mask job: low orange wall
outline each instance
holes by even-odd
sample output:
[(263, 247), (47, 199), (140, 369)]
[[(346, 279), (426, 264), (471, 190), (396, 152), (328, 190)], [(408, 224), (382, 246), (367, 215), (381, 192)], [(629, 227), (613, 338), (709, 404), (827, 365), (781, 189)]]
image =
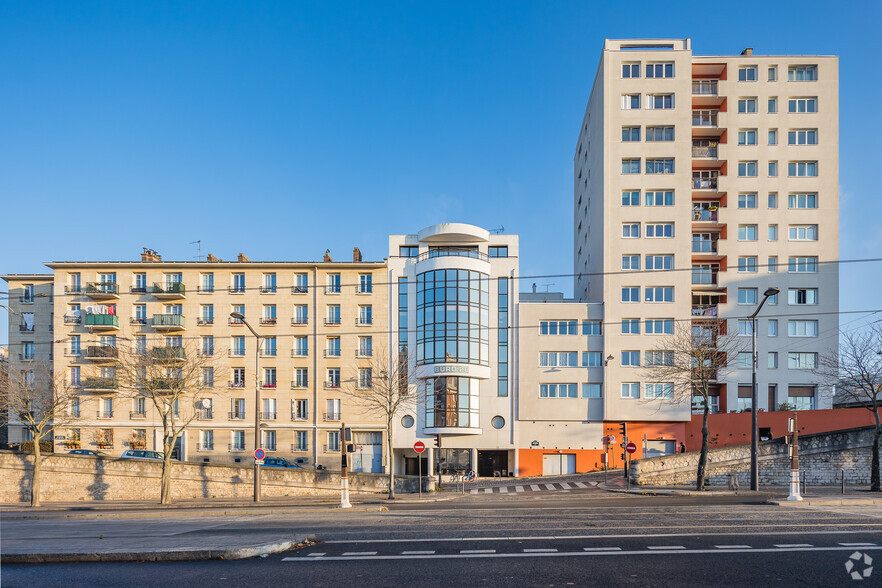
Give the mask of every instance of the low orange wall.
[(590, 472), (601, 468), (601, 458), (602, 450), (579, 450), (533, 449), (518, 449), (518, 470), (517, 474), (519, 477), (536, 476), (541, 476), (543, 472), (543, 454), (576, 454), (576, 471), (579, 473)]
[[(797, 411), (800, 434), (811, 434), (874, 425), (875, 421), (871, 411), (863, 408), (851, 408), (802, 411)], [(751, 412), (709, 415), (710, 447), (722, 447), (750, 443)], [(780, 411), (764, 412), (757, 412), (758, 428), (771, 428), (772, 437), (781, 437), (787, 434), (788, 420), (794, 413), (790, 411)], [(685, 443), (688, 451), (699, 451), (701, 447), (701, 433), (702, 415), (693, 415), (691, 422), (685, 424)]]

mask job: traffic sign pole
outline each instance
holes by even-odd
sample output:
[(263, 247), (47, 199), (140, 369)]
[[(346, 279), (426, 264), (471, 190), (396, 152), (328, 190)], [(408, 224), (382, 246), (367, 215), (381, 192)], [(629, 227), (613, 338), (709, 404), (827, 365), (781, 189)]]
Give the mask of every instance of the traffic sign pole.
[(349, 488), (347, 460), (347, 448), (345, 434), (345, 423), (341, 425), (340, 433), (341, 445), (341, 501), (340, 508), (351, 508), (351, 504), (349, 498)]
[(424, 442), (418, 441), (413, 446), (414, 450), (417, 454), (418, 466), (418, 473), (419, 479), (418, 486), (418, 490), (420, 498), (422, 493), (421, 489), (422, 485), (421, 462), (421, 454), (426, 448)]

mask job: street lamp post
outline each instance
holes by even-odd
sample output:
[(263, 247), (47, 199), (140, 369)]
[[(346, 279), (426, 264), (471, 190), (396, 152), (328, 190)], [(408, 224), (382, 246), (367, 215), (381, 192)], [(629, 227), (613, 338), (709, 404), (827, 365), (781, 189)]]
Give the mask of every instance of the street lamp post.
[(758, 403), (757, 374), (758, 361), (757, 356), (757, 316), (768, 298), (779, 293), (778, 288), (768, 288), (764, 293), (764, 297), (754, 312), (750, 315), (752, 330), (752, 389), (751, 398), (752, 402), (751, 409), (751, 434), (750, 487), (752, 491), (758, 491), (758, 418), (757, 407)]
[[(254, 440), (255, 450), (261, 447), (260, 434), (260, 392), (259, 369), (259, 351), (261, 338), (258, 334), (245, 319), (244, 314), (237, 312), (233, 312), (229, 315), (234, 319), (241, 321), (251, 332), (256, 337), (255, 362), (255, 405)], [(254, 502), (259, 502), (261, 498), (260, 467), (255, 458), (254, 471)]]

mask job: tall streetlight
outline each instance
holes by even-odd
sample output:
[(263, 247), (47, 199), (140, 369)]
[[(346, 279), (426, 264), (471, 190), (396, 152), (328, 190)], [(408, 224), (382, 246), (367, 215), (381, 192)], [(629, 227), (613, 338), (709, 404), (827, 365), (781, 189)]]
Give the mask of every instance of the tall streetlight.
[(758, 403), (757, 378), (757, 316), (768, 298), (779, 294), (779, 289), (771, 287), (764, 292), (764, 297), (756, 309), (750, 316), (752, 328), (752, 392), (751, 397), (752, 401), (751, 410), (751, 469), (750, 488), (754, 491), (758, 491), (758, 416), (757, 407)]
[[(261, 447), (260, 432), (260, 392), (259, 369), (259, 352), (261, 340), (261, 336), (257, 333), (245, 319), (244, 314), (237, 312), (233, 312), (229, 315), (234, 319), (240, 321), (247, 327), (256, 338), (255, 359), (255, 405), (254, 440), (255, 450)], [(254, 473), (254, 501), (258, 503), (261, 499), (260, 467), (255, 458)]]

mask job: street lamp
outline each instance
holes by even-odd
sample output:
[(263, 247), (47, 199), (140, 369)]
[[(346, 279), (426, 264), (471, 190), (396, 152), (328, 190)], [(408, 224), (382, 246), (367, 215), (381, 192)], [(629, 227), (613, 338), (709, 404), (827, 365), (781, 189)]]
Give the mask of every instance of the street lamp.
[(780, 291), (776, 288), (770, 287), (764, 293), (764, 297), (754, 312), (749, 316), (752, 326), (752, 389), (751, 398), (752, 402), (751, 409), (751, 458), (750, 487), (752, 491), (758, 491), (758, 418), (757, 407), (758, 403), (757, 378), (757, 321), (756, 317), (769, 297), (777, 295)]
[[(260, 393), (259, 370), (259, 351), (261, 338), (258, 334), (245, 319), (244, 315), (239, 312), (232, 312), (230, 316), (246, 325), (246, 326), (256, 338), (255, 359), (255, 403), (254, 440), (255, 450), (261, 447), (260, 434)], [(254, 474), (254, 501), (258, 503), (261, 499), (260, 472), (260, 468), (255, 457)]]

